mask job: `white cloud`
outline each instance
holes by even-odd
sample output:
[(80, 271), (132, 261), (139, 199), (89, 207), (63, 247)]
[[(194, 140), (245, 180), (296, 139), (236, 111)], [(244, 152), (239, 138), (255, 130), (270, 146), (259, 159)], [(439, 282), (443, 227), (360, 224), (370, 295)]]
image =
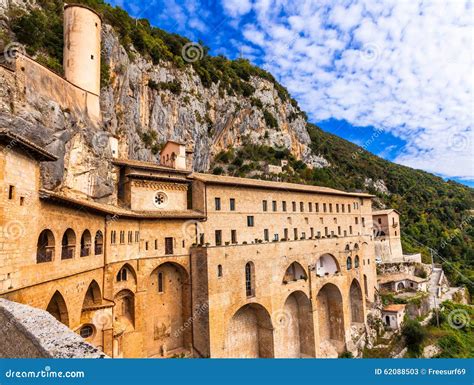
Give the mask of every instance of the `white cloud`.
[(252, 2), (249, 0), (226, 0), (222, 2), (222, 4), (224, 9), (227, 14), (233, 17), (239, 16), (249, 13), (252, 8)]
[(473, 11), (470, 1), (436, 1), (426, 2), (419, 0), (404, 1), (390, 0), (380, 3), (367, 0), (341, 1), (326, 1), (256, 0), (252, 7), (249, 2), (225, 1), (225, 8), (231, 16), (238, 18), (252, 9), (255, 13), (255, 23), (244, 25), (243, 34), (246, 43), (262, 49), (264, 65), (287, 86), (314, 121), (330, 118), (345, 119), (355, 126), (375, 126), (402, 138), (407, 144), (395, 161), (412, 167), (424, 169), (445, 176), (474, 180), (473, 93)]

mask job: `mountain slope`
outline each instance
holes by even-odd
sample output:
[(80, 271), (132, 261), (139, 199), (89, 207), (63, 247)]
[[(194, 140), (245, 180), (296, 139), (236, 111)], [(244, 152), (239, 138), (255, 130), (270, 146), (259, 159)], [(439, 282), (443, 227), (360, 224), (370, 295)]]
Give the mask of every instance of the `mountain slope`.
[[(307, 123), (307, 116), (272, 75), (244, 60), (229, 60), (224, 57), (211, 57), (204, 45), (194, 45), (187, 39), (151, 26), (147, 20), (135, 20), (119, 8), (113, 8), (100, 0), (77, 1), (95, 9), (102, 15), (104, 22), (102, 34), (102, 77), (101, 104), (103, 123), (101, 129), (120, 137), (120, 156), (153, 161), (163, 141), (169, 138), (184, 140), (195, 148), (194, 169), (261, 178), (258, 172), (264, 162), (277, 164), (280, 159), (288, 159), (290, 165), (280, 177), (289, 181), (323, 185), (346, 190), (365, 190), (377, 195), (376, 205), (394, 207), (401, 212), (403, 243), (406, 252), (422, 251), (425, 257), (429, 255), (428, 247), (438, 251), (435, 261), (442, 262), (454, 283), (465, 284), (474, 292), (472, 283), (474, 263), (472, 214), (473, 190), (453, 182), (446, 182), (431, 174), (394, 164), (377, 157), (355, 145)], [(105, 158), (94, 150), (94, 131), (79, 117), (57, 108), (44, 109), (53, 102), (36, 98), (11, 108), (6, 96), (0, 106), (0, 112), (21, 117), (30, 123), (46, 125), (55, 139), (51, 145), (65, 162), (59, 162), (54, 177), (46, 182), (57, 189), (68, 188), (74, 174), (89, 173), (92, 179), (109, 181), (110, 166)], [(27, 53), (57, 72), (62, 72), (62, 0), (39, 0), (28, 8), (17, 8), (0, 4), (0, 41), (18, 41), (25, 45)], [(101, 189), (94, 197), (107, 199), (113, 189)], [(78, 147), (82, 150), (80, 159), (70, 156)]]

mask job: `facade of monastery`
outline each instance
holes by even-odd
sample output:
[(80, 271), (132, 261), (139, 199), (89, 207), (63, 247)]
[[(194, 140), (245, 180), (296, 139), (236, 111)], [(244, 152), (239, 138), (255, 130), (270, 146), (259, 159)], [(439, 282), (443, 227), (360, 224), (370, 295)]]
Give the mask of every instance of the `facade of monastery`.
[[(5, 127), (0, 127), (0, 296), (45, 310), (111, 357), (319, 357), (352, 349), (352, 330), (366, 327), (367, 312), (373, 303), (376, 289), (375, 243), (371, 194), (341, 192), (330, 188), (194, 173), (190, 169), (190, 152), (182, 143), (168, 142), (160, 154), (160, 164), (111, 157), (116, 173), (115, 204), (99, 203), (85, 196), (81, 198), (59, 191), (47, 191), (41, 186), (40, 163), (55, 161), (56, 156)], [(84, 107), (93, 119), (100, 120), (97, 78), (100, 72), (100, 17), (83, 6), (67, 6), (65, 14), (65, 85), (74, 84), (86, 92)], [(93, 71), (85, 71), (84, 57), (92, 61)]]

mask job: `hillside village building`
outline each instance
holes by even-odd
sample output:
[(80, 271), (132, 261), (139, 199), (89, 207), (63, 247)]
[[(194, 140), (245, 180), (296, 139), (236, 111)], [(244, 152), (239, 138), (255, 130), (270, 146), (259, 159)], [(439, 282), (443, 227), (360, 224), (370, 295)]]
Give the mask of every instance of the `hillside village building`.
[[(375, 242), (372, 223), (372, 195), (344, 192), (328, 188), (195, 173), (190, 171), (191, 150), (177, 142), (169, 142), (162, 150), (159, 164), (112, 157), (116, 173), (115, 204), (106, 204), (56, 191), (43, 190), (40, 181), (40, 162), (57, 161), (55, 155), (3, 126), (0, 133), (0, 297), (46, 310), (63, 323), (112, 357), (169, 357), (182, 354), (197, 357), (321, 357), (328, 347), (338, 354), (351, 347), (351, 326), (364, 326), (368, 309), (373, 303), (376, 289)], [(73, 108), (82, 108), (94, 119), (99, 119), (97, 77), (100, 71), (100, 33), (89, 34), (90, 30), (100, 31), (100, 18), (86, 7), (70, 5), (65, 11), (66, 79), (50, 76), (68, 96), (70, 87), (80, 87)], [(22, 56), (18, 59), (26, 68), (26, 77), (35, 65), (31, 59)], [(93, 71), (84, 71), (84, 57), (92, 61)], [(117, 154), (117, 139), (111, 136), (110, 147)], [(99, 40), (99, 46), (87, 42), (91, 35)]]

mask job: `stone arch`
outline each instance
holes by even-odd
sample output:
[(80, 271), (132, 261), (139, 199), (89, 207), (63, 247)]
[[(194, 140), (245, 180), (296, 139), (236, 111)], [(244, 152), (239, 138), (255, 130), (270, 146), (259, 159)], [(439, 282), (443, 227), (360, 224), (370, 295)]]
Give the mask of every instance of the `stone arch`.
[(36, 259), (37, 263), (49, 262), (53, 260), (55, 252), (55, 239), (54, 235), (50, 229), (44, 229), (40, 234), (38, 238)]
[(74, 230), (70, 228), (68, 228), (64, 233), (62, 238), (61, 247), (61, 259), (69, 259), (74, 258), (75, 253), (76, 241), (76, 236)]
[(80, 256), (83, 257), (88, 256), (90, 255), (91, 247), (91, 235), (90, 231), (86, 229), (82, 234), (81, 238), (80, 249)]
[(62, 294), (58, 291), (56, 291), (50, 300), (46, 310), (48, 312), (58, 320), (67, 326), (69, 326), (69, 315), (66, 303)]
[(255, 303), (251, 303), (243, 306), (235, 313), (229, 322), (226, 334), (225, 352), (224, 356), (230, 358), (274, 358), (274, 352), (273, 328), (270, 315), (266, 309), (262, 305)]
[(125, 263), (125, 264), (121, 266), (116, 275), (116, 280), (117, 282), (126, 281), (131, 281), (136, 284), (137, 278), (136, 273), (134, 269), (129, 263)]
[(350, 288), (349, 295), (350, 299), (351, 317), (351, 323), (364, 323), (363, 301), (363, 297), (361, 288), (359, 283), (357, 279), (353, 279)]
[(332, 275), (337, 273), (341, 271), (340, 270), (339, 264), (336, 258), (331, 254), (322, 254), (318, 259), (316, 263), (316, 274), (319, 276)]
[(183, 352), (188, 348), (192, 340), (192, 328), (185, 323), (191, 319), (191, 293), (189, 281), (189, 276), (186, 270), (182, 265), (172, 262), (166, 262), (161, 264), (153, 270), (148, 279), (147, 286), (147, 353), (148, 357), (164, 357)]
[(317, 297), (317, 305), (319, 329), (319, 337), (320, 347), (324, 347), (325, 350), (328, 344), (330, 349), (334, 349), (338, 352), (342, 352), (344, 349), (345, 338), (344, 333), (344, 313), (341, 293), (339, 289), (336, 285), (327, 282), (319, 291)]
[(102, 304), (102, 297), (100, 288), (96, 280), (92, 280), (92, 281), (89, 286), (84, 297), (82, 308), (84, 312), (84, 309), (96, 306)]
[(283, 283), (287, 283), (292, 281), (296, 281), (302, 279), (306, 280), (307, 279), (307, 275), (305, 270), (301, 264), (297, 262), (292, 262), (288, 267), (285, 272), (285, 274), (283, 278)]
[(278, 348), (281, 352), (281, 356), (289, 358), (315, 357), (314, 340), (314, 331), (310, 300), (304, 292), (300, 291), (295, 291), (288, 296), (284, 304), (282, 312), (276, 312), (276, 319), (274, 319), (275, 329), (275, 334), (278, 335), (277, 341), (279, 341)]
[(100, 230), (98, 230), (94, 238), (94, 254), (97, 255), (101, 255), (103, 252), (103, 244), (104, 240), (102, 231)]
[(115, 305), (114, 308), (114, 319), (117, 326), (125, 331), (129, 331), (134, 329), (135, 313), (135, 297), (132, 291), (127, 289), (123, 289), (116, 294), (114, 298)]

